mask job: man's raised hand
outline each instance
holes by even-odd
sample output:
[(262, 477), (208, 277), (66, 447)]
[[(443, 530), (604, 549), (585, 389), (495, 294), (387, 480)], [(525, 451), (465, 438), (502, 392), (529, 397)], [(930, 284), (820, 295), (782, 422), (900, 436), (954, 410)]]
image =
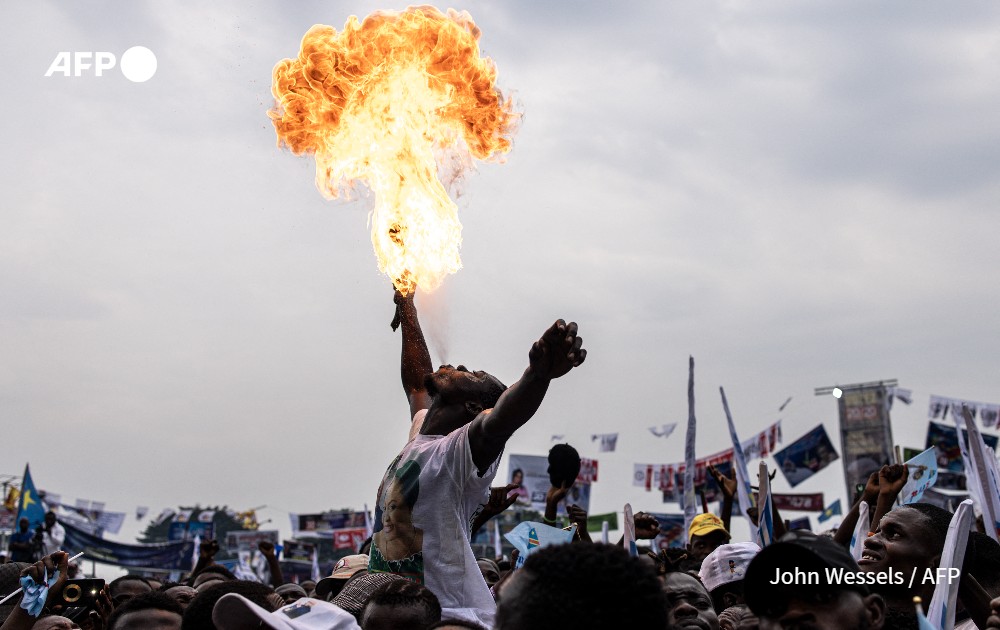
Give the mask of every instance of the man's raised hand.
[(577, 325), (574, 321), (567, 324), (564, 320), (560, 319), (553, 324), (532, 347), (529, 352), (529, 366), (533, 374), (538, 377), (548, 379), (559, 378), (584, 362), (587, 352), (582, 346), (582, 338), (577, 335)]

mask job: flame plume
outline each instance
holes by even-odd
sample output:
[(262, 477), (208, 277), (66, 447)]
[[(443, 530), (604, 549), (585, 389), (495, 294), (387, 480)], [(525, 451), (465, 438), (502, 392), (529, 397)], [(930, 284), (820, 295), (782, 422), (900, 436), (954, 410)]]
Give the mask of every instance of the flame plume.
[(298, 58), (281, 60), (273, 70), (272, 91), (276, 103), (268, 113), (276, 129), (279, 146), (287, 146), (295, 155), (310, 154), (316, 158), (316, 187), (330, 200), (347, 194), (360, 183), (372, 190), (375, 203), (370, 219), (372, 240), (379, 267), (405, 295), (418, 286), (431, 291), (460, 267), (461, 228), (456, 207), (442, 184), (438, 166), (450, 163), (457, 171), (443, 175), (458, 177), (477, 160), (496, 158), (510, 151), (516, 116), (511, 99), (504, 97), (496, 86), (496, 67), (490, 59), (481, 56), (478, 44), (480, 31), (467, 12), (442, 12), (432, 7), (411, 7), (402, 12), (376, 12), (360, 21), (352, 15), (340, 33), (330, 26), (314, 25), (304, 36)]

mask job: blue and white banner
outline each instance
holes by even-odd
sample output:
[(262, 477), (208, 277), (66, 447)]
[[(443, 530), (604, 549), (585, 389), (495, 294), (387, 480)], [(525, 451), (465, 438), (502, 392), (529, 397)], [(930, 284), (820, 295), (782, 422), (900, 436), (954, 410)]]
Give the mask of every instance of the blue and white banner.
[(908, 477), (899, 495), (901, 505), (920, 502), (926, 490), (935, 485), (938, 477), (938, 469), (936, 448), (932, 447), (905, 462), (908, 470)]
[(66, 533), (64, 549), (72, 555), (84, 551), (86, 559), (127, 567), (151, 568), (175, 570), (192, 570), (191, 557), (198, 554), (194, 541), (185, 541), (149, 544), (125, 544), (106, 540), (83, 531), (67, 523), (63, 523)]

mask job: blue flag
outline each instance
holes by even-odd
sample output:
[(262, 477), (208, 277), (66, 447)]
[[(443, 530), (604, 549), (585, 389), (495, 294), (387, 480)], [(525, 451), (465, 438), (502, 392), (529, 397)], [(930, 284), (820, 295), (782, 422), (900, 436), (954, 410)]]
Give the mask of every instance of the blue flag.
[(841, 515), (842, 513), (841, 501), (838, 499), (825, 509), (818, 517), (818, 521), (822, 523), (836, 515)]
[(23, 517), (28, 519), (30, 524), (29, 529), (35, 529), (44, 522), (45, 510), (40, 499), (30, 474), (29, 466), (26, 465), (18, 504), (17, 523)]

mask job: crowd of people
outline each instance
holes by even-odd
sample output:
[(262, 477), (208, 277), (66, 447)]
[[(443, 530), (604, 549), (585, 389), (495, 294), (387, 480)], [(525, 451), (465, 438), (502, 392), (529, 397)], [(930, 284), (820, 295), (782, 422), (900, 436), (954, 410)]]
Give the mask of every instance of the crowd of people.
[[(202, 542), (194, 569), (177, 584), (129, 574), (87, 591), (72, 579), (78, 572), (60, 543), (55, 514), (40, 537), (21, 525), (10, 547), (11, 561), (0, 565), (0, 598), (23, 588), (23, 593), (0, 606), (1, 630), (252, 629), (256, 628), (397, 630), (466, 629), (532, 630), (620, 628), (717, 630), (756, 629), (905, 629), (921, 627), (915, 601), (927, 604), (945, 579), (959, 580), (955, 628), (1000, 629), (1000, 543), (982, 531), (970, 531), (959, 576), (938, 574), (953, 514), (928, 503), (896, 504), (908, 472), (903, 464), (887, 465), (872, 475), (838, 529), (818, 535), (805, 530), (786, 531), (780, 514), (773, 510), (773, 543), (733, 542), (729, 522), (737, 495), (736, 481), (711, 470), (724, 498), (720, 516), (705, 511), (690, 522), (685, 548), (655, 549), (649, 543), (661, 533), (656, 518), (639, 511), (628, 525), (635, 539), (612, 544), (594, 542), (586, 530), (586, 511), (575, 505), (565, 506), (566, 518), (557, 515), (571, 485), (553, 472), (542, 525), (571, 528), (573, 541), (554, 545), (529, 545), (524, 557), (475, 558), (470, 541), (476, 530), (519, 500), (517, 484), (491, 488), (506, 441), (537, 412), (552, 382), (580, 366), (587, 357), (576, 324), (558, 320), (531, 346), (524, 375), (509, 388), (490, 374), (447, 365), (433, 370), (412, 297), (396, 294), (397, 321), (402, 328), (401, 377), (412, 417), (407, 444), (389, 465), (378, 489), (373, 534), (355, 554), (339, 559), (330, 575), (316, 582), (285, 583), (273, 544), (259, 544), (270, 569), (270, 584), (240, 579), (213, 559), (220, 546), (212, 540)], [(872, 521), (859, 560), (848, 551), (865, 503)], [(30, 554), (41, 549), (44, 557), (32, 563)], [(746, 516), (756, 525), (759, 516), (752, 510)]]

